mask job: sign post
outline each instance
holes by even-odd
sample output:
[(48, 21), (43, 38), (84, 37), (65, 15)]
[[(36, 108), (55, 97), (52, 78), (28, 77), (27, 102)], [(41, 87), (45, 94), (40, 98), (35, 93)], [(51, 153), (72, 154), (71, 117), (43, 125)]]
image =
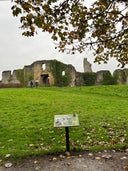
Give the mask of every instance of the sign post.
[(78, 115), (76, 114), (67, 114), (65, 115), (55, 115), (54, 120), (54, 127), (65, 127), (66, 137), (66, 150), (69, 151), (70, 151), (70, 147), (69, 136), (69, 127), (78, 126), (79, 126), (79, 122)]
[(66, 135), (66, 151), (70, 151), (70, 147), (69, 138), (69, 127), (65, 127)]

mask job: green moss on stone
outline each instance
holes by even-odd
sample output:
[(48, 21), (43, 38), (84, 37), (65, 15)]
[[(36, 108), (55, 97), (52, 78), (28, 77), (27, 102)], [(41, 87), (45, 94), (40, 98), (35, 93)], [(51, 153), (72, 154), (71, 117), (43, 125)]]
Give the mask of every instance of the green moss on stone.
[[(52, 60), (54, 61), (51, 61), (50, 65), (50, 69), (53, 74), (55, 81), (55, 85), (58, 86), (68, 86), (70, 83), (70, 74), (67, 68), (67, 65), (64, 64), (56, 60)], [(62, 72), (65, 71), (65, 75), (63, 77)]]
[(16, 73), (16, 78), (21, 82), (19, 83), (24, 84), (24, 70), (23, 69), (19, 69), (15, 71)]

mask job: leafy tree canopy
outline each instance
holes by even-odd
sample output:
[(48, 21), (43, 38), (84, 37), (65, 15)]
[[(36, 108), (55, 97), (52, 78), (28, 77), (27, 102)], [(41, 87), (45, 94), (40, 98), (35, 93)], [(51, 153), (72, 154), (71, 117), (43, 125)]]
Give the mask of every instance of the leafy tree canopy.
[(89, 7), (85, 4), (86, 0), (12, 0), (13, 2), (12, 11), (14, 16), (20, 16), (21, 28), (24, 29), (23, 35), (28, 36), (34, 36), (39, 27), (43, 32), (50, 32), (52, 38), (56, 43), (56, 48), (59, 48), (59, 51), (66, 52), (74, 54), (76, 51), (83, 52), (87, 48), (94, 50), (95, 58), (95, 62), (101, 63), (101, 61), (108, 62), (109, 58), (113, 57), (123, 66), (128, 63), (128, 0), (97, 0)]

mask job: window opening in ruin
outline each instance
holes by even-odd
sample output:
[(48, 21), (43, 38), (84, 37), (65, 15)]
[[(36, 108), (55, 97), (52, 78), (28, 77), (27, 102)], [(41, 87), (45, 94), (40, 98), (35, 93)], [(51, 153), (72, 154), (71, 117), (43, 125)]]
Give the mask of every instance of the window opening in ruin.
[(42, 69), (45, 70), (46, 70), (46, 64), (42, 64)]
[(49, 75), (47, 74), (42, 74), (41, 76), (42, 84), (45, 86), (49, 86), (50, 85), (49, 80)]
[(65, 71), (62, 71), (62, 76), (65, 76)]

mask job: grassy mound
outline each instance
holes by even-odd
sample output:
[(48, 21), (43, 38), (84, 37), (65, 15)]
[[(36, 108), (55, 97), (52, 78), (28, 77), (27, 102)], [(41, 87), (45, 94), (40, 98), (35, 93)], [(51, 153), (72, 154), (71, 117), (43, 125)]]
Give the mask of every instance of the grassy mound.
[(59, 152), (65, 151), (65, 128), (53, 128), (54, 120), (54, 115), (61, 114), (71, 114), (75, 113), (79, 115), (80, 127), (70, 127), (70, 145), (71, 149), (82, 150), (86, 149), (93, 150), (97, 150), (119, 148), (128, 148), (128, 85), (120, 85), (116, 86), (100, 86), (81, 87), (69, 88), (70, 87), (63, 88), (53, 87), (29, 88), (19, 88), (0, 89), (0, 158), (4, 159), (9, 156), (14, 159), (17, 158), (23, 158), (28, 156), (41, 155), (41, 154)]

